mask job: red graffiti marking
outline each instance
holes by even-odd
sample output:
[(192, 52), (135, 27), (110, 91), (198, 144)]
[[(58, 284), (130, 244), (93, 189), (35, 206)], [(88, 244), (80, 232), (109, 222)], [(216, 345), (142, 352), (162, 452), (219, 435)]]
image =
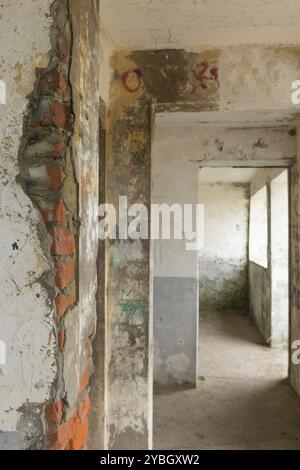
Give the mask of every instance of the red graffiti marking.
[(210, 69), (207, 61), (202, 61), (201, 63), (197, 63), (195, 70), (193, 70), (193, 73), (194, 77), (197, 81), (192, 90), (192, 94), (195, 94), (198, 89), (200, 87), (205, 90), (208, 88), (207, 81), (215, 81), (219, 86), (218, 75), (218, 70), (217, 66), (212, 66)]
[(143, 74), (141, 70), (137, 68), (135, 69), (130, 69), (125, 72), (121, 75), (121, 79), (124, 86), (127, 91), (131, 93), (137, 92), (140, 88), (142, 83), (142, 78)]

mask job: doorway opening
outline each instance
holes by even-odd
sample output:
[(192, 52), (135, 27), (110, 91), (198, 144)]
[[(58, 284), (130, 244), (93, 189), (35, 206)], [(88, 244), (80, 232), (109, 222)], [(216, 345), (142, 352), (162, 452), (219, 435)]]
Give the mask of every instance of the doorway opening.
[(210, 311), (221, 312), (236, 312), (250, 315), (262, 338), (263, 343), (273, 348), (285, 350), (286, 368), (288, 363), (289, 311), (289, 211), (288, 170), (279, 168), (204, 168), (200, 170), (199, 184), (199, 200), (205, 205), (205, 243), (199, 254), (200, 312)]
[(199, 371), (201, 376), (250, 378), (275, 379), (282, 380), (288, 376), (288, 352), (289, 318), (288, 256), (289, 248), (288, 230), (289, 224), (287, 169), (255, 168), (229, 168), (205, 169), (200, 171), (199, 199), (205, 204), (205, 240), (203, 248), (199, 253), (200, 311), (200, 354)]
[[(184, 253), (182, 242), (175, 240), (152, 243), (153, 265), (154, 382), (158, 386), (154, 387), (154, 448), (179, 449), (205, 449), (298, 448), (299, 422), (295, 422), (295, 414), (300, 420), (300, 408), (297, 397), (291, 394), (288, 382), (289, 293), (289, 171), (274, 154), (282, 155), (281, 150), (274, 152), (277, 142), (269, 146), (269, 136), (273, 140), (276, 130), (250, 128), (223, 130), (205, 129), (202, 134), (194, 129), (173, 132), (165, 126), (155, 131), (152, 166), (152, 202), (185, 203), (196, 202), (204, 204), (204, 244), (196, 254)], [(291, 134), (286, 129), (279, 131), (281, 138), (286, 132), (289, 147)], [(199, 312), (199, 326), (192, 315), (195, 311)], [(257, 147), (260, 161), (255, 162), (255, 154)], [(265, 131), (265, 140), (256, 136)], [(237, 161), (241, 154), (243, 162)]]

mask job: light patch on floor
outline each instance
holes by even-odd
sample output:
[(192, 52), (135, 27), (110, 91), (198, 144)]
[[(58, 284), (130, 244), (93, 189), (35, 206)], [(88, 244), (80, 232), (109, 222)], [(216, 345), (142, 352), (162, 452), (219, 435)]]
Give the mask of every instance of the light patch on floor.
[(200, 324), (199, 375), (197, 389), (174, 389), (166, 388), (156, 391), (154, 402), (154, 449), (280, 449), (300, 449), (300, 400), (287, 383), (287, 351), (270, 349), (263, 345), (258, 331), (248, 316), (234, 313), (224, 313), (206, 312), (201, 315)]

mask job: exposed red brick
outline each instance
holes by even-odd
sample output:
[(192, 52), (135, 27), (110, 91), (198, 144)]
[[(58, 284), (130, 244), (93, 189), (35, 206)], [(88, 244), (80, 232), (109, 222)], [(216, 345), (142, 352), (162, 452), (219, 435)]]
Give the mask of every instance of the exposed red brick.
[(64, 330), (60, 330), (58, 333), (58, 345), (60, 350), (62, 351), (64, 349), (65, 339), (65, 332)]
[(46, 222), (53, 222), (57, 223), (64, 224), (66, 220), (67, 211), (63, 201), (59, 201), (55, 203), (54, 204), (51, 208), (47, 209), (40, 209), (43, 217)]
[(71, 131), (72, 129), (72, 117), (71, 112), (69, 107), (62, 103), (58, 101), (54, 101), (52, 104), (51, 109), (51, 114), (53, 123), (59, 128), (66, 129)]
[(65, 143), (62, 138), (62, 140), (59, 142), (58, 142), (52, 146), (52, 148), (50, 152), (50, 156), (57, 158), (61, 157), (64, 152), (65, 148)]
[(56, 69), (56, 70), (49, 71), (41, 76), (39, 80), (38, 86), (38, 90), (40, 94), (52, 92), (50, 93), (59, 93), (65, 96), (67, 89), (67, 84), (64, 75), (60, 71)]
[(86, 368), (82, 375), (80, 381), (80, 392), (82, 391), (87, 387), (89, 383), (90, 375), (89, 371)]
[(64, 178), (64, 170), (62, 166), (51, 166), (44, 165), (40, 166), (36, 166), (30, 167), (28, 171), (29, 175), (26, 180), (28, 189), (40, 189), (47, 190), (51, 189), (58, 190), (62, 185)]
[(75, 243), (75, 239), (74, 237), (67, 228), (58, 226), (52, 228), (50, 232), (53, 238), (52, 249), (52, 254), (57, 255), (69, 255), (74, 253), (76, 247)]
[(46, 169), (47, 177), (49, 178), (50, 182), (50, 188), (56, 190), (60, 189), (62, 185), (64, 178), (64, 170), (62, 166), (47, 166)]
[(64, 201), (60, 201), (54, 206), (53, 215), (53, 221), (59, 223), (63, 224), (66, 220), (67, 210), (63, 202)]
[(91, 405), (90, 399), (91, 398), (87, 397), (85, 399), (81, 401), (78, 407), (78, 414), (81, 422), (82, 422), (88, 417)]
[(56, 432), (50, 434), (50, 438), (51, 442), (49, 449), (50, 450), (62, 450), (65, 448), (69, 441), (69, 423), (67, 422), (65, 423), (64, 423), (58, 427)]
[(69, 421), (69, 435), (70, 439), (72, 438), (77, 431), (78, 427), (79, 427), (80, 421), (78, 416), (76, 413)]
[(63, 406), (64, 406), (62, 401), (57, 401), (57, 402), (46, 405), (45, 409), (45, 413), (46, 419), (48, 424), (56, 424), (60, 423), (63, 415)]
[(78, 416), (74, 416), (73, 418), (62, 424), (58, 426), (57, 430), (49, 436), (51, 440), (50, 450), (61, 450), (65, 449), (69, 442), (73, 437), (79, 428), (79, 420)]
[(79, 426), (76, 432), (70, 442), (70, 446), (71, 450), (81, 450), (85, 443), (88, 437), (88, 418), (86, 418), (83, 423)]
[(56, 310), (57, 318), (58, 320), (62, 318), (68, 308), (73, 305), (76, 301), (76, 297), (67, 295), (66, 295), (61, 294), (57, 296), (55, 300), (56, 304)]
[(60, 129), (65, 129), (71, 131), (73, 127), (72, 113), (69, 106), (57, 100), (48, 98), (40, 101), (38, 106), (34, 112), (32, 124), (34, 126), (52, 126), (56, 127)]
[(75, 280), (75, 265), (74, 261), (69, 261), (67, 262), (57, 262), (56, 265), (56, 283), (59, 288), (64, 288), (68, 286), (69, 284)]

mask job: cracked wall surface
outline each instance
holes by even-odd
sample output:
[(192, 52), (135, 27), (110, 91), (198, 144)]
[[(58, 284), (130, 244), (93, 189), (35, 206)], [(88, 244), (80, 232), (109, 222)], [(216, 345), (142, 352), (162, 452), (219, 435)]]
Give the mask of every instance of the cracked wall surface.
[(19, 172), (18, 163), (18, 152), (23, 129), (23, 115), (27, 106), (27, 96), (33, 89), (36, 68), (48, 66), (49, 59), (51, 18), (49, 14), (50, 0), (28, 2), (8, 1), (1, 5), (1, 49), (0, 74), (7, 86), (7, 97), (6, 104), (0, 106), (1, 136), (1, 215), (0, 219), (1, 241), (1, 297), (0, 301), (1, 323), (0, 340), (6, 344), (6, 364), (0, 364), (0, 404), (0, 448), (12, 448), (41, 447), (43, 443), (43, 423), (41, 417), (44, 403), (51, 397), (53, 383), (57, 373), (57, 361), (55, 355), (55, 342), (54, 317), (55, 307), (53, 299), (54, 283), (53, 268), (50, 253), (50, 238), (42, 221), (41, 216), (16, 179)]
[[(7, 84), (7, 104), (0, 108), (2, 124), (6, 119), (6, 125), (1, 127), (3, 147), (1, 151), (2, 177), (1, 199), (3, 250), (7, 255), (1, 270), (5, 295), (1, 297), (1, 344), (5, 344), (6, 352), (5, 364), (1, 364), (1, 394), (0, 448), (41, 448), (78, 450), (85, 447), (88, 435), (89, 394), (89, 377), (93, 371), (91, 342), (95, 333), (96, 311), (96, 280), (98, 176), (99, 116), (99, 65), (97, 52), (99, 44), (98, 3), (62, 0), (53, 2), (35, 2), (35, 7), (21, 4), (20, 17), (15, 15), (16, 8), (20, 10), (18, 2), (11, 1), (1, 13), (6, 16), (6, 28), (2, 44), (18, 44), (2, 52), (1, 76)], [(14, 40), (16, 34), (23, 38), (19, 43)]]

